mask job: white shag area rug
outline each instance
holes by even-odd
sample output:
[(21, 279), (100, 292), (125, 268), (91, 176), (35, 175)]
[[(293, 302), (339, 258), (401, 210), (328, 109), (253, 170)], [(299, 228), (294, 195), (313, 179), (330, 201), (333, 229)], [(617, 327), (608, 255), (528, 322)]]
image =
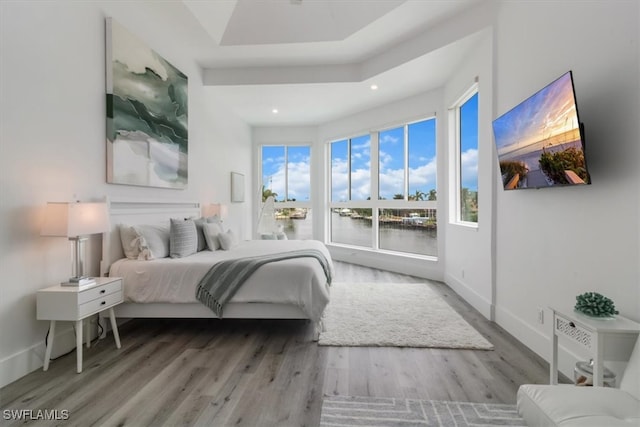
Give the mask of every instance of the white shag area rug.
[(346, 283), (334, 282), (331, 287), (331, 300), (326, 309), (323, 320), (324, 331), (320, 333), (318, 345), (335, 346), (379, 346), (402, 347), (423, 347), (491, 350), (494, 346), (482, 336), (425, 283)]

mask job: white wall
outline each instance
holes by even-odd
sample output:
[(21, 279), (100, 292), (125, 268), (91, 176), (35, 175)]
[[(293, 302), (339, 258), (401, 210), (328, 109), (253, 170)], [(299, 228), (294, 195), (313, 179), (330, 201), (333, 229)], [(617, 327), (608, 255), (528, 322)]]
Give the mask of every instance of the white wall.
[[(502, 2), (498, 11), (495, 36), (495, 94), (496, 116), (505, 112), (570, 69), (573, 73), (580, 117), (586, 127), (587, 160), (593, 184), (582, 187), (503, 192), (496, 180), (496, 260), (497, 322), (531, 348), (549, 359), (549, 311), (544, 325), (537, 324), (537, 307), (573, 306), (576, 295), (589, 291), (597, 291), (612, 299), (622, 314), (640, 322), (639, 227), (640, 161), (638, 120), (640, 116), (639, 95), (639, 3), (635, 1), (617, 2), (561, 2)], [(570, 373), (575, 357), (585, 358), (585, 354), (571, 355), (562, 352), (560, 362), (565, 373)]]
[[(494, 216), (493, 212), (495, 156), (491, 124), (493, 112), (493, 75), (492, 58), (493, 43), (491, 27), (481, 31), (482, 38), (472, 53), (460, 65), (456, 74), (451, 77), (445, 86), (444, 93), (445, 108), (449, 108), (478, 80), (479, 117), (478, 142), (478, 228), (455, 224), (447, 219), (455, 213), (453, 203), (449, 203), (449, 216), (440, 216), (442, 225), (446, 226), (445, 261), (445, 282), (486, 317), (492, 319), (494, 294), (493, 283), (493, 261)], [(449, 168), (448, 181), (451, 187), (447, 193), (450, 201), (454, 201), (455, 171), (455, 143), (447, 146), (447, 164)], [(448, 143), (452, 141), (452, 136), (447, 133), (446, 138)], [(451, 126), (447, 118), (446, 129)]]
[[(108, 196), (113, 199), (181, 200), (229, 203), (229, 174), (231, 170), (246, 173), (248, 192), (251, 180), (251, 140), (249, 127), (220, 106), (205, 104), (200, 69), (181, 47), (189, 45), (190, 30), (169, 28), (170, 17), (184, 12), (181, 2), (0, 2), (1, 93), (0, 178), (1, 188), (0, 225), (0, 269), (2, 276), (0, 287), (0, 386), (42, 366), (47, 322), (36, 320), (35, 292), (70, 277), (70, 244), (64, 239), (39, 237), (39, 232), (46, 201), (92, 200)], [(105, 147), (105, 29), (104, 18), (110, 15), (189, 76), (189, 183), (186, 190), (170, 190), (106, 184)], [(229, 226), (241, 233), (250, 229), (251, 203), (230, 205)], [(74, 346), (69, 326), (59, 329), (60, 339), (56, 339), (55, 354), (64, 353)]]

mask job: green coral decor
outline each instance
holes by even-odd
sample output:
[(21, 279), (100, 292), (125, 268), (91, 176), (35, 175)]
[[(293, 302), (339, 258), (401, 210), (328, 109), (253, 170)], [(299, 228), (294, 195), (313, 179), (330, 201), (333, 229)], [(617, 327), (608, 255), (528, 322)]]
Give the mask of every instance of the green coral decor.
[(576, 296), (576, 301), (575, 310), (587, 315), (595, 317), (610, 317), (620, 313), (616, 310), (612, 300), (596, 292), (586, 292), (586, 293)]

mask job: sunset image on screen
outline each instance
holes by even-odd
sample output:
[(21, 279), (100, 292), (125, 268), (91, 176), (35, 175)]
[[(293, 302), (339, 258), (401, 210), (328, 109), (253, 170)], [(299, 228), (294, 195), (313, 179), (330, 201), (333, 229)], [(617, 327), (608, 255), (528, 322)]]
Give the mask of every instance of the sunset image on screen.
[(503, 182), (504, 189), (527, 188), (535, 188), (558, 185), (584, 184), (588, 183), (588, 176), (585, 165), (583, 148), (573, 88), (571, 72), (570, 71), (493, 122), (493, 127)]

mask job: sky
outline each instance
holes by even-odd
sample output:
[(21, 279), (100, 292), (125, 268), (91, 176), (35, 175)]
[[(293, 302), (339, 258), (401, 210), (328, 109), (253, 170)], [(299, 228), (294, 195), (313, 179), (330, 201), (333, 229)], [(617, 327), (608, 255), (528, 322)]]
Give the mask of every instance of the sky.
[[(408, 125), (408, 138), (409, 194), (414, 194), (418, 190), (426, 194), (432, 189), (436, 189), (436, 147), (435, 118)], [(393, 200), (394, 194), (404, 194), (404, 168), (405, 160), (404, 127), (400, 127), (379, 132), (379, 169), (380, 197)], [(369, 134), (351, 139), (351, 200), (365, 200), (370, 197), (377, 197), (371, 194), (370, 183), (370, 156), (371, 147)], [(349, 164), (347, 160), (348, 146), (348, 140), (343, 140), (332, 143), (331, 148), (332, 170), (332, 201), (349, 201), (348, 180)]]
[[(310, 200), (310, 146), (263, 146), (262, 151), (262, 163), (263, 185), (277, 194), (276, 201), (284, 201), (286, 197), (290, 200), (294, 199), (297, 201), (306, 201)], [(288, 176), (288, 186), (285, 188), (285, 176)]]
[(460, 181), (462, 187), (474, 191), (478, 191), (478, 93), (476, 93), (460, 107), (461, 136), (460, 145), (461, 160), (460, 167)]
[(536, 93), (497, 119), (493, 123), (494, 133), (499, 156), (535, 143), (554, 135), (561, 134), (578, 126), (578, 121), (572, 82), (570, 71)]
[[(332, 185), (331, 201), (366, 200), (377, 195), (371, 195), (371, 146), (370, 135), (365, 135), (338, 141), (331, 143)], [(310, 197), (310, 146), (262, 146), (262, 163), (263, 185), (277, 194), (277, 201), (285, 201), (285, 169), (288, 177), (288, 200), (307, 201)], [(436, 189), (437, 164), (436, 153), (436, 122), (434, 118), (408, 125), (408, 163), (409, 171), (408, 195), (414, 195), (418, 191), (424, 193), (425, 201), (430, 190)], [(393, 199), (394, 195), (404, 193), (404, 171), (405, 157), (404, 126), (379, 132), (379, 168), (380, 198)], [(477, 192), (477, 127), (478, 123), (477, 114), (478, 103), (476, 94), (462, 107), (462, 182), (465, 187)], [(349, 163), (351, 163), (351, 190), (349, 195)], [(349, 148), (351, 142), (351, 158), (348, 160)]]

